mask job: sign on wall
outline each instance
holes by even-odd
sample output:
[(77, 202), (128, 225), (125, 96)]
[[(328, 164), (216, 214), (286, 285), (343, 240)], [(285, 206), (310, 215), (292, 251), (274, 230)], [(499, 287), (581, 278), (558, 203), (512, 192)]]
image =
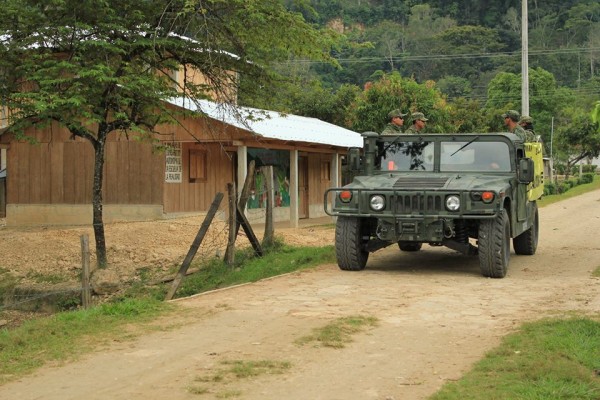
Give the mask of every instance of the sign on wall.
[(166, 151), (165, 183), (182, 183), (182, 166), (181, 147), (181, 143), (173, 143), (169, 145)]

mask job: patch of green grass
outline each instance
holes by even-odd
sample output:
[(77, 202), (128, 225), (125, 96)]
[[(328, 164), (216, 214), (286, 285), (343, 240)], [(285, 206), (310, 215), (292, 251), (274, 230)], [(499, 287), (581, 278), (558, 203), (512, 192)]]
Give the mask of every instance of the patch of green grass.
[(30, 271), (27, 275), (27, 277), (37, 283), (43, 283), (54, 284), (68, 281), (68, 277), (60, 274), (46, 274), (35, 271)]
[[(125, 330), (124, 326), (136, 323), (144, 323), (149, 322), (168, 309), (175, 306), (166, 303), (162, 303), (154, 300), (145, 299), (143, 300), (128, 300), (112, 304), (106, 304), (87, 310), (59, 313), (49, 317), (28, 321), (19, 327), (12, 330), (0, 330), (0, 384), (28, 373), (48, 362), (74, 359), (79, 355), (92, 350), (105, 337), (124, 339), (137, 335), (131, 329)], [(93, 335), (94, 341), (89, 340)]]
[(592, 276), (596, 277), (600, 277), (600, 266), (598, 266), (595, 270), (594, 272), (593, 270)]
[(440, 391), (429, 399), (434, 400), (483, 399), (551, 399), (596, 400), (600, 397), (600, 321), (581, 318), (554, 320), (544, 320), (533, 323), (524, 324), (518, 332), (506, 336), (500, 346), (475, 365), (473, 369), (458, 381), (447, 384)]
[(294, 247), (281, 244), (267, 250), (263, 257), (256, 257), (251, 248), (236, 252), (235, 265), (231, 266), (216, 258), (203, 263), (195, 264), (200, 269), (197, 273), (187, 276), (177, 292), (175, 297), (183, 297), (215, 289), (250, 282), (254, 282), (266, 278), (308, 268), (335, 261), (335, 254), (333, 246), (319, 247)]
[[(222, 361), (221, 363), (224, 367), (217, 369), (210, 374), (205, 376), (197, 377), (194, 381), (204, 383), (210, 383), (212, 388), (219, 385), (227, 385), (232, 383), (239, 379), (247, 379), (256, 377), (267, 374), (268, 375), (282, 374), (289, 370), (292, 366), (291, 362), (285, 361), (261, 360), (257, 361), (232, 360), (230, 361)], [(242, 392), (235, 390), (229, 390), (216, 393), (218, 398), (227, 398), (240, 396)], [(193, 385), (187, 389), (194, 394), (203, 394), (211, 391), (206, 387)]]
[(539, 207), (543, 207), (554, 203), (574, 197), (588, 192), (600, 189), (600, 175), (595, 175), (592, 183), (578, 185), (572, 188), (566, 192), (561, 194), (557, 194), (549, 195), (544, 196), (537, 202)]
[(343, 348), (348, 343), (352, 341), (352, 335), (363, 331), (370, 327), (376, 326), (378, 321), (375, 317), (359, 316), (351, 316), (337, 319), (333, 322), (323, 327), (314, 329), (311, 335), (304, 336), (296, 340), (296, 344), (303, 345), (315, 342), (320, 345), (327, 347), (338, 348)]

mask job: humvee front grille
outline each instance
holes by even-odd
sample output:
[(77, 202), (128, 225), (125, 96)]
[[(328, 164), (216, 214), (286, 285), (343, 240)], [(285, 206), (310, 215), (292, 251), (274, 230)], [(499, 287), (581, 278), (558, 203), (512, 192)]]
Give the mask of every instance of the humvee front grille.
[(444, 187), (448, 179), (447, 177), (440, 178), (436, 177), (432, 178), (412, 177), (400, 177), (394, 184), (394, 189), (422, 189), (429, 188), (436, 189)]
[(443, 196), (434, 194), (406, 194), (402, 195), (397, 195), (394, 202), (396, 206), (395, 213), (400, 214), (406, 214), (418, 212), (442, 211), (443, 207)]

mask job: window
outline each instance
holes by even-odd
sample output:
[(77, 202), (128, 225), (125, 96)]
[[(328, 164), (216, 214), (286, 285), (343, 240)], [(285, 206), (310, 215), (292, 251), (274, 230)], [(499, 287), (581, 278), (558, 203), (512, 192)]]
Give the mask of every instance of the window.
[(190, 182), (203, 182), (207, 180), (207, 155), (205, 151), (191, 149), (189, 155), (189, 178)]

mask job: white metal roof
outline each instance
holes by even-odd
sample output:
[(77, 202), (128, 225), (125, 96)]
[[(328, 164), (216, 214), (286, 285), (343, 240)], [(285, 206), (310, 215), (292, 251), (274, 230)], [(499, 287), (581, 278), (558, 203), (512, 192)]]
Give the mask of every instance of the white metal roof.
[(194, 111), (199, 111), (214, 119), (225, 123), (254, 133), (265, 138), (276, 139), (284, 141), (293, 141), (313, 143), (344, 147), (362, 147), (363, 143), (362, 136), (358, 133), (315, 118), (304, 117), (291, 114), (282, 114), (278, 112), (245, 107), (226, 105), (205, 100), (192, 102), (189, 98), (180, 97), (169, 101), (173, 104)]

